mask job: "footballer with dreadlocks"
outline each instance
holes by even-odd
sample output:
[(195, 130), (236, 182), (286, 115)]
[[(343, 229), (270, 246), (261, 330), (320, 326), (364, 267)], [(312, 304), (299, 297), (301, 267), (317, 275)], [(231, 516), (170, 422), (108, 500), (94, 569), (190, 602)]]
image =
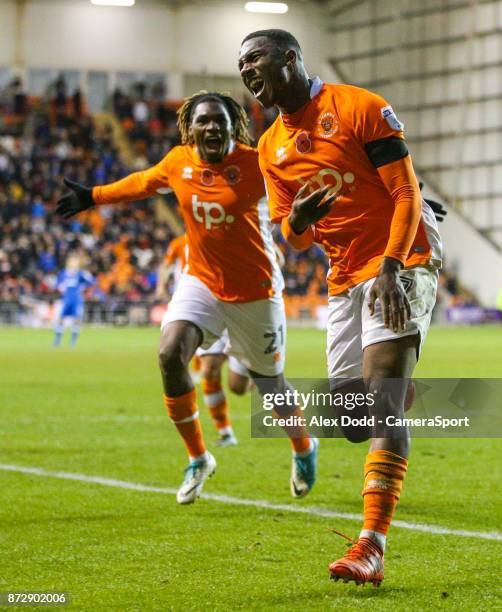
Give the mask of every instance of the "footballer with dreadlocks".
[[(274, 250), (263, 178), (259, 169), (257, 151), (251, 147), (247, 116), (243, 108), (230, 96), (202, 91), (186, 100), (177, 113), (182, 145), (174, 147), (155, 167), (135, 173), (108, 185), (87, 187), (65, 179), (69, 191), (59, 200), (57, 212), (67, 219), (93, 206), (128, 202), (152, 196), (161, 188), (171, 188), (177, 197), (186, 228), (188, 249), (188, 260), (161, 326), (159, 360), (167, 411), (181, 436), (188, 452), (189, 462), (183, 482), (177, 494), (177, 501), (182, 504), (194, 502), (199, 495), (206, 479), (214, 473), (217, 462), (206, 448), (199, 419), (194, 386), (187, 366), (198, 347), (207, 348), (227, 330), (229, 338), (229, 351), (247, 367), (260, 392), (286, 392), (290, 387), (284, 376), (286, 325), (282, 293), (283, 281)], [(293, 447), (291, 490), (293, 497), (302, 497), (309, 492), (315, 481), (318, 441), (309, 436), (306, 427), (298, 426), (286, 429)], [(282, 415), (300, 416), (300, 409), (294, 405), (276, 410)]]

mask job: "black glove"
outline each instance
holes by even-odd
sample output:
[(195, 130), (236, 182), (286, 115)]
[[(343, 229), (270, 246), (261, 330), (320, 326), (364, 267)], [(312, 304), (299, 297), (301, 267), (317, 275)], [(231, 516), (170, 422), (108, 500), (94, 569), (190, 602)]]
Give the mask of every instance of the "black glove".
[(438, 222), (442, 222), (448, 213), (448, 211), (444, 208), (442, 204), (436, 201), (424, 198), (425, 202), (431, 207), (434, 213), (435, 217)]
[(65, 185), (71, 190), (63, 195), (58, 201), (58, 205), (55, 212), (60, 215), (65, 219), (68, 219), (79, 213), (84, 211), (94, 206), (95, 203), (92, 197), (92, 189), (66, 178), (64, 180)]
[[(448, 211), (444, 208), (442, 204), (434, 200), (424, 198), (425, 202), (430, 206), (434, 213), (435, 217), (438, 222), (442, 222), (448, 213)], [(421, 191), (424, 183), (423, 182), (418, 183)]]

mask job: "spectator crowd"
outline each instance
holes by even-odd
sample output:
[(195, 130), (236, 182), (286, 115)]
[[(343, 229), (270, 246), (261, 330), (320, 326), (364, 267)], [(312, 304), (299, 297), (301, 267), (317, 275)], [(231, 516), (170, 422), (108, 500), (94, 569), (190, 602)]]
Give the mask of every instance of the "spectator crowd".
[(149, 202), (138, 203), (133, 206), (99, 208), (66, 223), (54, 214), (56, 203), (64, 189), (63, 176), (87, 184), (101, 184), (123, 178), (129, 171), (122, 162), (113, 141), (111, 127), (98, 129), (89, 115), (83, 111), (80, 99), (67, 99), (61, 82), (55, 84), (53, 96), (46, 100), (17, 100), (19, 83), (0, 98), (0, 252), (0, 302), (22, 302), (32, 298), (50, 300), (56, 299), (55, 284), (58, 271), (62, 269), (70, 252), (78, 254), (83, 264), (97, 279), (95, 286), (89, 290), (88, 298), (92, 301), (121, 300), (136, 301), (150, 297), (155, 287), (157, 267), (173, 234), (169, 226), (156, 220)]
[[(52, 85), (44, 99), (33, 99), (25, 94), (20, 79), (14, 79), (0, 96), (0, 302), (24, 302), (34, 299), (50, 302), (56, 299), (55, 285), (57, 274), (64, 266), (69, 253), (78, 254), (84, 267), (96, 278), (96, 284), (88, 290), (87, 297), (91, 304), (130, 302), (154, 302), (157, 271), (173, 233), (170, 226), (156, 217), (154, 205), (148, 201), (120, 207), (101, 207), (71, 221), (64, 221), (54, 214), (56, 203), (64, 188), (63, 177), (89, 185), (104, 184), (121, 178), (130, 172), (155, 164), (179, 141), (175, 107), (165, 102), (165, 91), (161, 83), (148, 87), (138, 83), (129, 94), (116, 89), (111, 98), (113, 112), (126, 133), (133, 152), (131, 167), (125, 166), (117, 149), (111, 126), (98, 127), (86, 110), (84, 102), (78, 88), (68, 97), (64, 80), (61, 76)], [(288, 316), (295, 318), (314, 318), (316, 308), (326, 303), (327, 260), (321, 248), (316, 246), (300, 253), (289, 247), (279, 235), (278, 244), (284, 256), (285, 293)], [(463, 298), (456, 279), (451, 275), (444, 275), (442, 285), (446, 296), (454, 303)], [(263, 116), (250, 102), (247, 109), (256, 135), (260, 133), (274, 117)]]

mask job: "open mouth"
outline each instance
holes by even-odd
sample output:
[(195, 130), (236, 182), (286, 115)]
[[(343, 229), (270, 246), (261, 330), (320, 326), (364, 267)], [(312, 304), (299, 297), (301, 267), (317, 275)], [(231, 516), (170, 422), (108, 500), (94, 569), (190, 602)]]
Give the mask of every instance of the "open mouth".
[(205, 140), (205, 146), (208, 150), (215, 151), (219, 150), (221, 146), (221, 138), (216, 136), (208, 136)]
[(265, 86), (265, 83), (263, 79), (259, 77), (252, 77), (248, 82), (248, 87), (255, 97), (257, 97), (262, 93)]

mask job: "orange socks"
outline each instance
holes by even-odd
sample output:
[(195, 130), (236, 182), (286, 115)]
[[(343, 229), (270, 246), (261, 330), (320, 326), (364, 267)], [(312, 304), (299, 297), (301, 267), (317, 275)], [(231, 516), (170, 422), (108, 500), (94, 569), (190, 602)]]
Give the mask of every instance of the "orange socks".
[(360, 537), (371, 537), (383, 550), (385, 546), (386, 535), (399, 499), (403, 481), (407, 470), (408, 461), (396, 454), (386, 450), (378, 450), (369, 453), (366, 458), (364, 487), (362, 493), (364, 501), (364, 522)]
[[(293, 452), (301, 456), (305, 456), (309, 454), (312, 449), (311, 442), (311, 438), (306, 427), (301, 425), (295, 425), (293, 426), (283, 426), (283, 428), (290, 440)], [(287, 416), (294, 416), (299, 419), (304, 418), (303, 412), (298, 407), (290, 414)], [(275, 417), (284, 417), (274, 409), (273, 413)]]
[(291, 437), (290, 439), (293, 451), (300, 456), (304, 455), (308, 455), (312, 449), (310, 436), (306, 436), (298, 437)]
[(184, 442), (191, 460), (197, 458), (206, 453), (206, 449), (203, 437), (196, 401), (196, 394), (195, 389), (179, 397), (169, 397), (164, 394), (164, 402), (169, 416), (179, 432)]
[(190, 366), (193, 373), (199, 373), (201, 369), (201, 359), (199, 356), (195, 355), (192, 358)]
[(201, 383), (204, 400), (209, 409), (213, 422), (217, 430), (223, 435), (233, 433), (229, 416), (228, 405), (225, 395), (223, 391), (220, 378), (209, 378), (203, 377)]

